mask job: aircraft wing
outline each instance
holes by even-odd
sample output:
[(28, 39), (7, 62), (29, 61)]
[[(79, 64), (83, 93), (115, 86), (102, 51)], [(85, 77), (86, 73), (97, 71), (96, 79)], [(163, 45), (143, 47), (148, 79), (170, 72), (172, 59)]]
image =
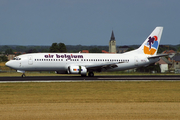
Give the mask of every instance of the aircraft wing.
[(105, 69), (105, 70), (114, 68), (118, 67), (117, 64), (123, 63), (125, 62), (118, 62), (114, 63), (110, 63), (98, 65), (89, 65), (85, 67), (89, 70), (93, 70), (98, 71), (104, 69)]

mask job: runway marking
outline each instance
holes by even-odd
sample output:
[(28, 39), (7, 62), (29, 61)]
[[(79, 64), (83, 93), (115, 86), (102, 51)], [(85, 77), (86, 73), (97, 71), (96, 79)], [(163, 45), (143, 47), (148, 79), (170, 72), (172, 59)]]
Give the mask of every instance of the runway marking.
[(118, 78), (98, 78), (96, 79), (101, 79), (110, 80), (108, 79), (112, 80), (110, 79), (115, 80), (141, 80), (139, 81), (144, 80), (167, 80), (165, 81), (170, 80), (180, 80), (180, 78), (178, 77), (172, 77), (174, 78), (170, 77), (165, 77), (167, 78), (161, 77), (163, 78), (159, 77), (151, 77), (147, 78), (141, 77), (131, 78), (133, 77), (129, 77), (123, 78), (125, 77), (122, 77)]
[[(53, 82), (86, 82), (97, 81), (97, 80), (45, 80), (39, 81), (33, 80), (31, 81), (0, 81), (0, 83), (26, 83), (30, 82), (35, 83), (40, 83), (43, 82), (41, 83), (45, 82), (44, 83), (48, 82), (46, 83)], [(103, 80), (99, 80), (98, 81), (102, 81)]]
[(171, 82), (176, 81), (180, 81), (180, 80), (134, 80), (130, 79), (132, 80), (60, 80), (50, 81), (52, 80), (44, 81), (0, 81), (0, 83), (49, 83), (58, 82), (56, 83), (61, 82), (67, 83), (72, 82), (104, 82), (102, 81), (111, 82), (144, 82), (157, 81), (157, 82), (162, 81), (173, 81)]

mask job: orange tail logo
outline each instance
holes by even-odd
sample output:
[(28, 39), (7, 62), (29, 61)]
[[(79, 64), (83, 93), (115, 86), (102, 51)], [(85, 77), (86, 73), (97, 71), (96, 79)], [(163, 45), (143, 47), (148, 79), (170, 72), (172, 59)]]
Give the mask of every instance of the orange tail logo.
[(157, 42), (158, 38), (157, 36), (154, 36), (152, 37), (147, 38), (149, 39), (147, 42), (144, 46), (144, 53), (150, 55), (155, 55), (153, 54), (157, 51), (158, 45), (158, 40)]

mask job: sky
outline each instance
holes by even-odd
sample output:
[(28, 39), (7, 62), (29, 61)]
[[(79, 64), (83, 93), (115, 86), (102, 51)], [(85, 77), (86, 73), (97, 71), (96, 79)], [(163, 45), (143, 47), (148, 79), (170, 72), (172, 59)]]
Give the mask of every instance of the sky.
[(0, 0), (0, 45), (46, 45), (50, 46), (53, 43), (63, 43), (66, 45), (86, 45), (88, 46), (93, 45), (108, 46), (112, 31), (113, 30), (116, 41), (116, 46), (129, 45), (141, 45), (144, 41), (154, 29), (157, 26), (163, 26), (164, 28), (160, 44), (167, 45), (167, 44), (174, 45), (180, 44), (179, 31), (180, 33), (180, 0)]

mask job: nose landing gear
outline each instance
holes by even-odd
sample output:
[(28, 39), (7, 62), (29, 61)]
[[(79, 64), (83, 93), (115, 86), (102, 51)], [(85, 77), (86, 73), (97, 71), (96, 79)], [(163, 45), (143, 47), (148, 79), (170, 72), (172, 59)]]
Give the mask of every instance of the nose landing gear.
[(21, 70), (17, 70), (17, 72), (22, 73), (21, 77), (26, 77), (25, 72), (26, 71)]

